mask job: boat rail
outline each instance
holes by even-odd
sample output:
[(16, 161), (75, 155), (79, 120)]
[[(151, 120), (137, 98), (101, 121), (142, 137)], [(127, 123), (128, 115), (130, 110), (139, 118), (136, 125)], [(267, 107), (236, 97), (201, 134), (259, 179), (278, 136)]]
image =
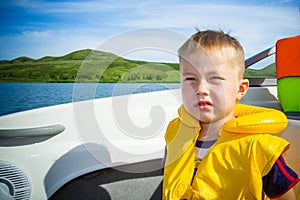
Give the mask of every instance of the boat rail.
[(275, 54), (276, 51), (276, 47), (274, 46), (272, 47), (271, 47), (251, 57), (245, 60), (245, 67), (247, 68), (259, 61), (265, 58), (274, 54)]

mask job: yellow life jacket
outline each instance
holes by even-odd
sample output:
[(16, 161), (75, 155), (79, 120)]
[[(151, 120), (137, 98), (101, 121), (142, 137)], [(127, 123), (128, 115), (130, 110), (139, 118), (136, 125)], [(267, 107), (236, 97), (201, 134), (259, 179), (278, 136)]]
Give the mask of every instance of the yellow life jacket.
[(165, 135), (167, 150), (166, 162), (164, 171), (163, 194), (163, 199), (171, 200), (178, 199), (262, 199), (262, 176), (266, 175), (272, 167), (276, 160), (288, 147), (288, 142), (278, 137), (257, 133), (278, 133), (285, 129), (287, 125), (287, 120), (284, 114), (277, 110), (237, 104), (235, 112), (236, 118), (226, 123), (220, 133), (220, 137), (214, 146), (203, 159), (194, 178), (193, 178), (195, 166), (195, 143), (201, 128), (199, 122), (187, 113), (182, 105), (178, 111), (179, 117), (170, 122)]

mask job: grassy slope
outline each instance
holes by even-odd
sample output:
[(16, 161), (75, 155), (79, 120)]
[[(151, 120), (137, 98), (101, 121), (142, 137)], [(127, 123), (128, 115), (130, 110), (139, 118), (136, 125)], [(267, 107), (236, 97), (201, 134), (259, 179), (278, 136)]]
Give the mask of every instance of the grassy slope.
[(248, 69), (247, 69), (245, 73), (245, 77), (250, 78), (254, 77), (259, 78), (275, 78), (276, 76), (276, 67), (275, 63), (272, 64), (260, 70)]
[[(139, 61), (130, 60), (122, 58), (110, 53), (86, 49), (87, 50), (76, 51), (60, 57), (53, 57), (47, 56), (36, 60), (26, 57), (20, 57), (10, 61), (0, 61), (0, 82), (84, 82), (179, 82), (180, 77), (178, 64), (174, 63), (162, 63)], [(264, 77), (275, 77), (275, 66), (270, 66), (262, 70), (246, 70), (246, 77), (251, 77), (255, 76)]]

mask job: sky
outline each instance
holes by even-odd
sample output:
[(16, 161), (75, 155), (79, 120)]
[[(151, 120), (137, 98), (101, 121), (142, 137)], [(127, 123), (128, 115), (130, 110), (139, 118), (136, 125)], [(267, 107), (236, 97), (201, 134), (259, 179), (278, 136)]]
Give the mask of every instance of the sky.
[[(10, 60), (22, 56), (26, 56), (36, 59), (46, 56), (61, 56), (74, 51), (87, 48), (94, 49), (112, 51), (120, 56), (132, 59), (169, 62), (177, 62), (176, 50), (184, 41), (188, 37), (195, 33), (197, 29), (201, 30), (210, 29), (222, 30), (228, 32), (239, 40), (244, 48), (246, 58), (274, 45), (278, 39), (293, 36), (300, 34), (300, 0), (266, 0), (262, 1), (216, 0), (209, 1), (195, 0), (153, 0), (149, 1), (125, 0), (121, 1), (107, 0), (88, 0), (84, 1), (74, 0), (0, 0), (0, 60)], [(147, 43), (138, 43), (138, 41)]]

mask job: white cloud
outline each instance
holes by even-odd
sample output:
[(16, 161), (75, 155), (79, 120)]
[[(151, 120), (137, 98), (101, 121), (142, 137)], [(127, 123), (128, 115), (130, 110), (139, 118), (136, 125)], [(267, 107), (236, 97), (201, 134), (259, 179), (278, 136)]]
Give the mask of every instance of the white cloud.
[(187, 36), (173, 30), (164, 29), (160, 28), (143, 28), (145, 29), (140, 29), (128, 31), (119, 34), (105, 41), (97, 47), (97, 49), (113, 53), (117, 55), (131, 59), (145, 60), (152, 61), (177, 62), (177, 51), (180, 46), (187, 40)]
[[(47, 1), (35, 1), (23, 0), (21, 1), (12, 1), (25, 8), (29, 8), (31, 12), (47, 13), (45, 15), (56, 16), (59, 20), (60, 25), (57, 30), (53, 21), (54, 26), (44, 28), (40, 27), (33, 27), (28, 30), (24, 30), (20, 35), (1, 36), (0, 41), (0, 46), (5, 47), (0, 49), (1, 59), (5, 58), (14, 58), (18, 56), (27, 55), (36, 58), (47, 55), (62, 55), (77, 49), (92, 48), (98, 48), (102, 41), (107, 41), (127, 31), (133, 30), (137, 28), (142, 28), (155, 27), (178, 31), (181, 35), (189, 36), (195, 32), (195, 27), (202, 29), (222, 29), (227, 32), (230, 31), (233, 36), (240, 40), (246, 51), (246, 57), (275, 44), (276, 40), (280, 38), (298, 34), (300, 33), (300, 20), (298, 7), (285, 7), (262, 5), (238, 5), (178, 2), (172, 1), (164, 1), (164, 3), (145, 1), (146, 2), (128, 1), (122, 1), (115, 3), (108, 1), (53, 2)], [(64, 18), (59, 18), (67, 14), (85, 20), (77, 21), (72, 25), (72, 17), (68, 19), (68, 23), (64, 24)], [(129, 37), (127, 43), (122, 42), (123, 46), (118, 45), (119, 50), (130, 44), (138, 43), (137, 37)], [(137, 55), (140, 60), (143, 53), (135, 51), (135, 53), (128, 51), (122, 50), (122, 53), (128, 55), (133, 59)], [(153, 45), (160, 42), (168, 47), (172, 45), (160, 40), (152, 38)], [(153, 60), (162, 58), (153, 54)], [(151, 54), (147, 53), (147, 60)]]
[(0, 37), (0, 46), (5, 46), (5, 49), (1, 48), (0, 51), (0, 55), (8, 59), (12, 59), (21, 56), (26, 56), (31, 57), (36, 59), (47, 55), (52, 56), (60, 56), (64, 55), (73, 51), (88, 48), (95, 49), (101, 42), (103, 38), (98, 37), (90, 35), (91, 36), (80, 35), (71, 33), (65, 30), (47, 30), (45, 31), (26, 31), (19, 35), (15, 35), (5, 36)]
[(182, 30), (185, 34), (191, 34), (195, 31), (195, 27), (202, 29), (221, 29), (225, 31), (229, 31), (236, 37), (241, 40), (241, 42), (245, 48), (247, 56), (248, 56), (258, 51), (273, 45), (278, 38), (286, 37), (300, 33), (300, 25), (299, 12), (297, 7), (283, 7), (266, 5), (262, 6), (258, 5), (254, 6), (246, 5), (205, 4), (198, 3), (196, 4), (178, 4), (174, 5), (170, 4), (166, 5), (162, 5), (157, 8), (154, 6), (147, 5), (147, 8), (140, 8), (139, 12), (140, 16), (139, 18), (131, 19), (125, 19), (118, 24), (118, 25), (126, 27), (167, 27), (174, 28), (178, 30)]
[[(42, 31), (23, 31), (22, 34), (25, 38), (29, 38), (34, 40), (41, 39), (49, 39), (47, 38), (52, 37), (60, 35), (65, 35), (66, 33), (66, 31), (64, 30), (44, 30)], [(18, 36), (21, 37), (23, 36)]]

